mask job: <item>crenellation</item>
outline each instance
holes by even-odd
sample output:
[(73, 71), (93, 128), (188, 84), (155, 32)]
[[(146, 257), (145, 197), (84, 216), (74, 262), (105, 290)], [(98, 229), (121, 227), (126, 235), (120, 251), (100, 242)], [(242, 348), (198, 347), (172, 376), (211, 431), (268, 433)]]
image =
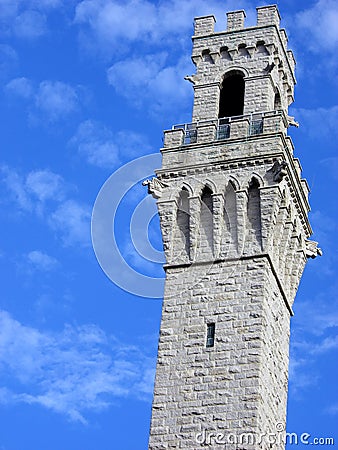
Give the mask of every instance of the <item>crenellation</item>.
[(207, 15), (209, 16), (204, 16), (196, 17), (194, 21), (194, 35), (196, 36), (200, 36), (204, 35), (211, 34), (214, 32), (214, 27), (216, 20), (214, 16), (212, 15)]
[(244, 10), (237, 10), (239, 11), (228, 12), (227, 15), (227, 31), (232, 31), (242, 29), (244, 28), (244, 23), (246, 15)]
[(264, 6), (261, 6), (256, 8), (257, 12), (257, 26), (261, 26), (274, 25), (278, 28), (279, 28), (281, 18), (278, 10), (277, 5), (268, 5)]

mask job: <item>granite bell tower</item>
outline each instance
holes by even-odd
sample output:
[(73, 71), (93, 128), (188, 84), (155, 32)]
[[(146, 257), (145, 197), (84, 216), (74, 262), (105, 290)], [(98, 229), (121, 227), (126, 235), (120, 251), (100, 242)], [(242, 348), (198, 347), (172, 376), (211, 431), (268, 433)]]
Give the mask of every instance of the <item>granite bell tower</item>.
[(156, 197), (166, 258), (166, 277), (152, 413), (149, 449), (284, 449), (283, 431), (285, 427), (288, 378), (290, 320), (294, 298), (307, 258), (320, 254), (317, 243), (308, 239), (312, 232), (308, 219), (308, 184), (302, 177), (299, 160), (293, 156), (293, 144), (287, 132), (289, 126), (299, 126), (288, 114), (288, 107), (293, 101), (295, 78), (295, 61), (284, 29), (280, 29), (280, 17), (276, 5), (257, 7), (257, 25), (245, 28), (245, 11), (228, 12), (226, 31), (214, 32), (214, 16), (196, 17), (194, 26), (192, 59), (196, 67), (196, 74), (186, 77), (194, 88), (194, 103), (191, 123), (178, 125), (164, 132), (164, 139), (162, 167), (156, 171), (157, 177), (148, 182), (148, 191)]

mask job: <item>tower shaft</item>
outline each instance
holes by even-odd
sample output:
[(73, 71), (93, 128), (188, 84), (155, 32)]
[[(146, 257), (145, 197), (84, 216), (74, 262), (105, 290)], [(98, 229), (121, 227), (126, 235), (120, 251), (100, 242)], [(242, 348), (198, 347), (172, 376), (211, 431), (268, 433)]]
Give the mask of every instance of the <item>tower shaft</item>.
[(293, 144), (286, 131), (293, 119), (288, 116), (288, 107), (293, 100), (295, 62), (291, 51), (287, 49), (286, 32), (279, 28), (279, 14), (276, 6), (257, 7), (257, 26), (244, 28), (245, 11), (228, 12), (227, 31), (214, 32), (214, 17), (210, 16), (196, 18), (192, 58), (197, 70), (189, 79), (194, 86), (194, 103), (192, 123), (175, 126), (164, 132), (164, 140), (162, 168), (156, 171), (156, 195), (166, 260), (166, 279), (158, 353), (149, 449), (239, 449), (284, 448), (282, 428), (285, 430), (288, 375), (290, 321), (293, 301), (307, 257), (317, 255), (316, 243), (308, 241), (311, 231), (307, 216), (309, 211), (307, 182), (302, 179), (299, 161), (293, 155)]

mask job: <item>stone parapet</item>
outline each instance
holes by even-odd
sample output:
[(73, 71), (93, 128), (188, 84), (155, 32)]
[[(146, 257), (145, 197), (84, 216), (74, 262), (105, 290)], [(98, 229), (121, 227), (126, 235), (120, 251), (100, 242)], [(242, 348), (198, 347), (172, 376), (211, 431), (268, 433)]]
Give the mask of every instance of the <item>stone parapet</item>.
[(214, 27), (216, 20), (214, 16), (213, 15), (210, 15), (206, 16), (196, 17), (194, 21), (194, 32), (195, 36), (199, 36), (213, 33), (214, 31)]
[(184, 130), (182, 129), (173, 129), (171, 130), (165, 130), (164, 133), (164, 146), (165, 148), (172, 147), (177, 147), (182, 145), (184, 140)]
[(278, 10), (277, 5), (266, 5), (268, 6), (264, 6), (258, 7), (256, 8), (257, 12), (257, 25), (260, 26), (271, 25), (275, 25), (279, 28), (281, 18)]
[(230, 138), (232, 139), (243, 138), (247, 137), (249, 133), (250, 119), (249, 117), (244, 117), (236, 119), (232, 119), (230, 129)]
[(239, 30), (244, 28), (244, 23), (246, 15), (244, 10), (240, 10), (238, 11), (228, 12), (227, 15), (227, 31)]
[(285, 115), (282, 111), (276, 112), (278, 111), (273, 111), (270, 113), (266, 113), (263, 117), (263, 133), (276, 133), (281, 132), (285, 133), (286, 131), (287, 125), (287, 121)]
[(210, 142), (215, 140), (217, 127), (216, 123), (210, 123), (206, 122), (206, 123), (197, 124), (196, 128), (197, 132), (197, 143), (205, 143)]

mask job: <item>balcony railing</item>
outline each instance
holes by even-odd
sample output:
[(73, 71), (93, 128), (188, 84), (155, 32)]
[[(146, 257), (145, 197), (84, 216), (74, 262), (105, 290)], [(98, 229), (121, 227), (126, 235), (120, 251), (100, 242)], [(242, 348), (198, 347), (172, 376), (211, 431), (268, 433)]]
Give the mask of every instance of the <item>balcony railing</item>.
[(182, 129), (184, 131), (183, 144), (186, 145), (196, 143), (198, 140), (198, 136), (199, 128), (208, 125), (213, 126), (216, 131), (212, 139), (220, 140), (224, 140), (237, 136), (232, 136), (232, 128), (236, 125), (247, 122), (248, 126), (245, 130), (245, 136), (255, 136), (263, 133), (263, 121), (264, 117), (282, 117), (282, 111), (267, 111), (269, 112), (255, 113), (245, 115), (220, 118), (216, 120), (204, 121), (182, 124), (174, 125), (171, 129), (176, 130)]

